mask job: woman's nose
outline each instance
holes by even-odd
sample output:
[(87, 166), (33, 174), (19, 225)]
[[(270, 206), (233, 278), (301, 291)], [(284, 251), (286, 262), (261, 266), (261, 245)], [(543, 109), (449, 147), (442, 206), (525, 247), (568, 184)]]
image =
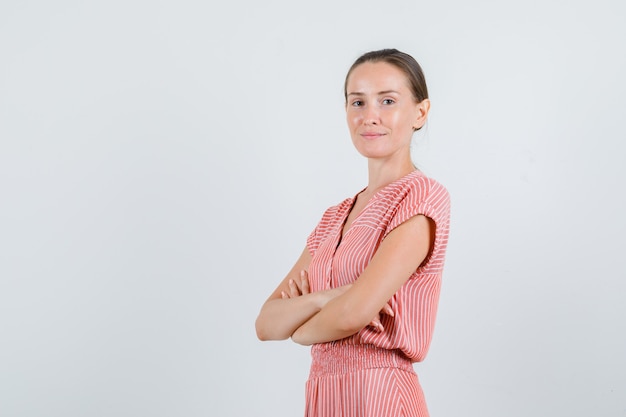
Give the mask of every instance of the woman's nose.
[(373, 106), (369, 106), (365, 115), (364, 122), (366, 124), (375, 124), (373, 125), (379, 124), (380, 121), (379, 114), (378, 110)]

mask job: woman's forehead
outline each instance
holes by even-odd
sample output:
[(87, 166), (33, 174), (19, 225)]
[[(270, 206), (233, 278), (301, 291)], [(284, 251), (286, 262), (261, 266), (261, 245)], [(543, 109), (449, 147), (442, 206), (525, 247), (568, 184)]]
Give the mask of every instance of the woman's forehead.
[(391, 64), (384, 62), (366, 62), (354, 68), (348, 79), (347, 86), (347, 94), (362, 94), (366, 92), (370, 93), (374, 92), (376, 93), (395, 92), (400, 94), (409, 90), (408, 79), (402, 70)]

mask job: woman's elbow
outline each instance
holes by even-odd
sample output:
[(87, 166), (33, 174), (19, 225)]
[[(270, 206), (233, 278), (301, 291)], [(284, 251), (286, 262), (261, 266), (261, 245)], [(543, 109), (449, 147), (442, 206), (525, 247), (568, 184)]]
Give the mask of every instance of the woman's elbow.
[(256, 320), (255, 324), (255, 328), (257, 337), (260, 341), (265, 341), (274, 340), (276, 339), (272, 337), (270, 330), (265, 326), (261, 317), (259, 316)]
[(266, 318), (259, 316), (255, 323), (255, 327), (257, 338), (261, 341), (269, 341), (284, 340), (288, 339), (291, 335), (280, 329), (275, 326), (273, 326), (268, 323)]
[(256, 327), (256, 332), (257, 338), (261, 341), (266, 341), (270, 340), (269, 338), (262, 328), (257, 324)]

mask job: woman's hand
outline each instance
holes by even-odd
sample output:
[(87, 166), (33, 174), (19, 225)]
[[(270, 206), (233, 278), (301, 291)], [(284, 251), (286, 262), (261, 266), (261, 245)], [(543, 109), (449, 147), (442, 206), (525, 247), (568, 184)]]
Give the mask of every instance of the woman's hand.
[[(281, 291), (281, 298), (286, 299), (294, 298), (311, 293), (307, 270), (302, 270), (299, 275), (299, 279), (290, 279), (288, 283), (289, 288), (288, 291)], [(340, 287), (315, 292), (318, 299), (318, 307), (321, 309), (331, 300), (344, 293), (352, 287), (352, 284), (348, 284)]]
[[(307, 271), (303, 270), (300, 273), (299, 279), (289, 279), (289, 291), (282, 291), (281, 295), (283, 299), (293, 298), (310, 293), (310, 286)], [(368, 325), (374, 328), (374, 330), (381, 332), (384, 331), (384, 327), (381, 321), (383, 313), (394, 318), (394, 314), (389, 301), (383, 308), (372, 320)], [(329, 301), (345, 292), (351, 288), (352, 284), (348, 284), (343, 286), (318, 292), (319, 295), (324, 295), (321, 308)]]
[(299, 280), (290, 279), (288, 283), (289, 291), (281, 291), (281, 296), (283, 299), (292, 298), (310, 293), (310, 289), (307, 271), (301, 270)]
[(384, 331), (384, 328), (381, 321), (382, 317), (382, 314), (385, 314), (394, 317), (394, 313), (392, 309), (389, 301), (385, 304), (383, 308), (376, 316), (368, 325), (368, 326), (372, 327), (377, 331), (381, 332)]

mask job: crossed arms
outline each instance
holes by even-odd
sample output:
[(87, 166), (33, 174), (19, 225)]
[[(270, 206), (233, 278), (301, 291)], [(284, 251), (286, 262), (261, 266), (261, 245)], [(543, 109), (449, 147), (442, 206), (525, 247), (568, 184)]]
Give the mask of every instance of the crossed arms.
[(389, 233), (382, 242), (366, 268), (353, 284), (331, 289), (310, 293), (306, 271), (311, 261), (311, 254), (305, 249), (291, 270), (263, 305), (256, 321), (256, 330), (259, 340), (282, 340), (291, 337), (294, 342), (304, 345), (327, 342), (349, 337), (369, 325), (381, 331), (380, 314), (394, 315), (388, 302), (419, 266), (427, 256), (434, 240), (435, 225), (432, 220), (422, 215), (417, 215), (404, 222)]

